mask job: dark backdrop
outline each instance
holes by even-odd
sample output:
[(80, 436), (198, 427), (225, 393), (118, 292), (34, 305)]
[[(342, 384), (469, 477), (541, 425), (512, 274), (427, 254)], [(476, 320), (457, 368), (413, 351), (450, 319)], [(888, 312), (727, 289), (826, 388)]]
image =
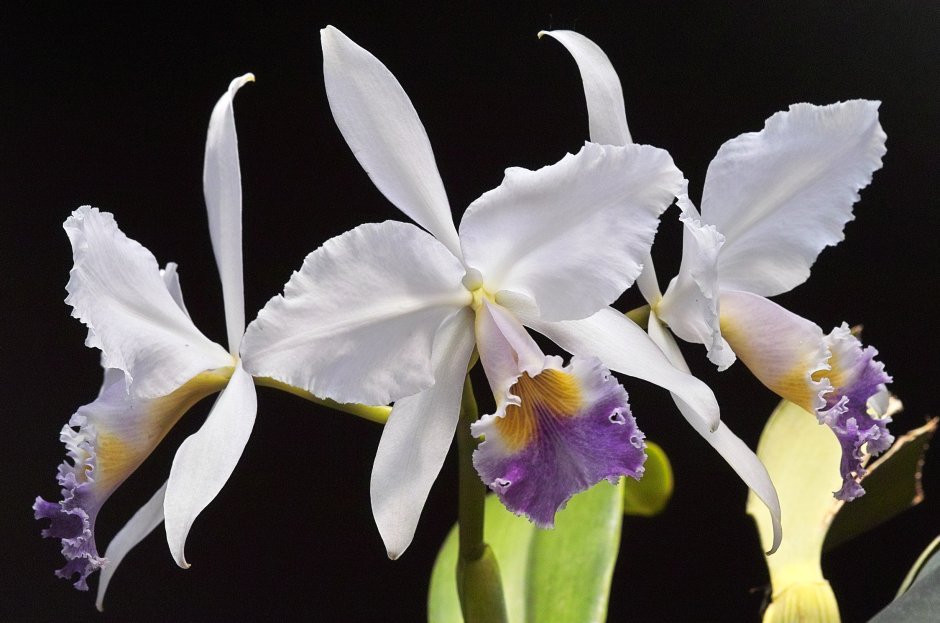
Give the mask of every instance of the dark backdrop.
[[(319, 243), (362, 222), (403, 217), (371, 186), (332, 122), (323, 88), (318, 29), (333, 23), (385, 62), (408, 91), (427, 128), (455, 213), (500, 181), (505, 166), (540, 167), (578, 149), (588, 132), (579, 76), (570, 56), (555, 42), (535, 38), (539, 29), (576, 28), (606, 49), (623, 81), (633, 138), (668, 149), (691, 180), (697, 198), (708, 162), (723, 140), (761, 128), (765, 117), (799, 100), (822, 104), (855, 97), (879, 99), (889, 152), (846, 229), (846, 242), (821, 254), (809, 282), (777, 300), (827, 329), (844, 320), (865, 325), (865, 339), (878, 347), (906, 407), (894, 430), (910, 429), (937, 410), (937, 196), (938, 4), (925, 2), (714, 3), (399, 3), (309, 3), (297, 10), (244, 1), (208, 9), (195, 2), (157, 9), (129, 3), (5, 3), (0, 11), (0, 202), (2, 214), (4, 429), (2, 516), (9, 555), (3, 562), (0, 615), (4, 620), (201, 621), (259, 620), (421, 621), (431, 561), (456, 514), (455, 467), (451, 456), (431, 494), (414, 542), (401, 561), (387, 561), (369, 510), (367, 482), (381, 427), (262, 388), (255, 432), (230, 482), (195, 524), (188, 542), (189, 572), (174, 566), (159, 530), (130, 555), (114, 579), (104, 615), (95, 612), (92, 598), (51, 575), (60, 562), (57, 543), (40, 539), (29, 508), (35, 495), (56, 499), (55, 468), (64, 455), (57, 433), (76, 407), (93, 399), (100, 381), (97, 353), (83, 347), (85, 330), (62, 301), (72, 257), (60, 224), (76, 206), (89, 203), (114, 213), (123, 230), (153, 251), (160, 262), (178, 261), (190, 312), (205, 334), (224, 342), (222, 303), (200, 188), (204, 137), (211, 107), (233, 77), (252, 70), (259, 80), (242, 90), (235, 103), (243, 172), (247, 316), (250, 320)], [(663, 391), (636, 380), (625, 380), (640, 425), (674, 460), (677, 493), (666, 514), (654, 520), (627, 520), (614, 584), (610, 621), (756, 620), (766, 574), (751, 522), (743, 513), (746, 488), (682, 420)], [(908, 566), (940, 526), (940, 455), (928, 460), (927, 503), (824, 559), (848, 621), (866, 619), (891, 597)], [(706, 364), (700, 348), (688, 348), (695, 370), (716, 389), (726, 421), (752, 446), (776, 400), (739, 365), (720, 375)], [(103, 544), (165, 478), (176, 445), (199, 426), (210, 400), (193, 411), (102, 511), (98, 532)], [(656, 250), (663, 279), (678, 265), (680, 231), (674, 209), (665, 215)], [(623, 304), (640, 302), (632, 291)]]

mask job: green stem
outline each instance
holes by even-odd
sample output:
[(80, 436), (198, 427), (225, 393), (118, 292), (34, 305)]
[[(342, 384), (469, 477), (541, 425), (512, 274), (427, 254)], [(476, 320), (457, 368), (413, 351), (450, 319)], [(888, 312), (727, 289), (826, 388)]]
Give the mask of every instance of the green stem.
[(340, 403), (330, 399), (320, 398), (307, 391), (291, 385), (281, 382), (269, 377), (254, 377), (255, 385), (278, 389), (318, 404), (351, 414), (373, 422), (385, 424), (391, 411), (391, 407), (383, 406), (371, 406), (352, 403)]
[(456, 577), (464, 623), (506, 623), (507, 617), (498, 564), (491, 548), (484, 541), (484, 519), (485, 489), (472, 463), (472, 454), (478, 443), (471, 434), (470, 426), (478, 417), (478, 411), (469, 374), (465, 381), (456, 436), (458, 449), (459, 472), (458, 513), (459, 537), (459, 550)]
[(472, 463), (472, 454), (478, 444), (471, 434), (470, 425), (478, 419), (478, 410), (469, 374), (465, 381), (461, 404), (461, 409), (457, 432), (457, 439), (459, 462), (459, 545), (460, 557), (467, 560), (477, 560), (482, 554), (484, 545), (483, 532), (485, 489)]

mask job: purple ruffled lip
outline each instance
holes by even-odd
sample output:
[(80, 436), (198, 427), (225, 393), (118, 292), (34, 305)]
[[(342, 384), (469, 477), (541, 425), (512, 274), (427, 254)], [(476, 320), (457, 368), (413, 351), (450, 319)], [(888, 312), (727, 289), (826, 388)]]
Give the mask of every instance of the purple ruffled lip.
[[(575, 413), (557, 413), (547, 404), (541, 404), (535, 399), (534, 413), (536, 421), (528, 442), (519, 449), (508, 449), (506, 444), (491, 439), (480, 444), (474, 455), (474, 464), (482, 480), (495, 492), (507, 509), (519, 515), (524, 515), (541, 528), (553, 527), (555, 514), (571, 497), (605, 479), (615, 484), (622, 476), (642, 477), (646, 457), (644, 435), (638, 428), (629, 407), (626, 391), (597, 361), (575, 358), (564, 372), (578, 378), (585, 391), (585, 401)], [(504, 417), (515, 417), (511, 408)], [(486, 436), (497, 434), (494, 427)]]
[(836, 388), (826, 396), (826, 408), (818, 412), (819, 422), (828, 425), (836, 436), (842, 448), (840, 470), (843, 480), (842, 487), (834, 493), (836, 498), (848, 502), (864, 495), (865, 491), (859, 481), (866, 473), (864, 466), (866, 455), (875, 456), (885, 451), (892, 445), (894, 439), (887, 427), (892, 418), (885, 416), (875, 417), (868, 410), (869, 399), (885, 389), (885, 384), (893, 380), (884, 371), (884, 365), (874, 359), (878, 352), (871, 346), (862, 350), (853, 336), (854, 344), (854, 361), (847, 375), (848, 381), (845, 386)]
[[(59, 466), (57, 477), (61, 489), (62, 501), (50, 502), (38, 496), (33, 506), (36, 520), (49, 519), (51, 524), (41, 532), (43, 537), (60, 539), (66, 564), (54, 573), (59, 577), (69, 579), (79, 576), (73, 585), (79, 590), (88, 590), (87, 578), (92, 573), (100, 569), (107, 561), (97, 553), (94, 535), (95, 520), (102, 501), (94, 490), (93, 474), (94, 470), (93, 433), (87, 426), (77, 431), (66, 425), (63, 429), (61, 436), (72, 462), (67, 460)], [(82, 427), (85, 418), (75, 415), (69, 424)]]

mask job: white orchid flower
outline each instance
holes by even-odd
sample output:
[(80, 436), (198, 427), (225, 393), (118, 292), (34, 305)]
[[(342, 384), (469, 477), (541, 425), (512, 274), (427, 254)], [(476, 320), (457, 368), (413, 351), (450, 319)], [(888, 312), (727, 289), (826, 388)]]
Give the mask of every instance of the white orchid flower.
[[(661, 296), (652, 266), (638, 281), (652, 309), (650, 329), (661, 332), (661, 342), (672, 350), (676, 345), (659, 321), (665, 321), (677, 337), (707, 346), (709, 359), (724, 370), (739, 357), (758, 379), (777, 394), (807, 410), (832, 429), (844, 449), (840, 467), (843, 483), (835, 496), (848, 501), (864, 493), (858, 482), (864, 471), (861, 460), (863, 450), (875, 455), (889, 447), (893, 440), (886, 427), (891, 418), (872, 418), (867, 403), (886, 394), (884, 384), (890, 381), (872, 348), (863, 349), (844, 323), (826, 336), (817, 325), (764, 298), (788, 291), (808, 279), (811, 266), (822, 249), (841, 241), (859, 191), (868, 185), (885, 152), (885, 135), (878, 121), (878, 102), (855, 100), (827, 106), (796, 104), (768, 119), (762, 132), (744, 134), (723, 144), (709, 166), (704, 186), (701, 216), (685, 192), (678, 198), (685, 230), (681, 270)], [(576, 33), (551, 33), (573, 53), (582, 70), (593, 123), (605, 131), (622, 117), (622, 92), (609, 61), (596, 45)], [(619, 97), (619, 107), (608, 102)]]
[[(602, 479), (641, 475), (644, 443), (630, 413), (625, 393), (607, 368), (659, 384), (683, 398), (706, 426), (715, 427), (719, 413), (713, 394), (702, 382), (676, 370), (638, 327), (608, 307), (637, 277), (661, 215), (681, 187), (682, 177), (665, 151), (646, 146), (611, 147), (587, 143), (581, 151), (541, 170), (507, 169), (503, 184), (471, 203), (457, 231), (426, 132), (408, 96), (384, 64), (332, 26), (321, 31), (326, 89), (336, 122), (356, 157), (384, 196), (422, 227), (390, 221), (363, 225), (332, 239), (310, 254), (279, 296), (269, 302), (245, 333), (246, 369), (342, 402), (395, 403), (377, 451), (371, 482), (372, 508), (390, 557), (397, 558), (410, 543), (430, 488), (439, 472), (457, 425), (463, 381), (476, 346), (497, 402), (497, 411), (474, 424), (473, 433), (487, 436), (473, 458), (478, 471), (508, 507), (542, 525), (551, 525), (556, 510), (573, 494)], [(534, 327), (575, 355), (569, 365), (543, 354), (523, 326)]]
[[(581, 73), (589, 116), (589, 128), (591, 141), (616, 145), (627, 145), (633, 142), (627, 123), (623, 95), (619, 78), (605, 53), (589, 39), (573, 31), (544, 31), (540, 35), (548, 35), (559, 41), (573, 56)], [(680, 396), (673, 395), (679, 410), (707, 442), (711, 444), (766, 506), (771, 516), (774, 536), (771, 551), (776, 550), (782, 537), (779, 500), (769, 474), (754, 452), (722, 421), (715, 430), (706, 429)], [(689, 369), (675, 341), (663, 326), (659, 318), (657, 303), (661, 298), (651, 255), (647, 254), (643, 260), (644, 268), (637, 281), (643, 295), (651, 304), (648, 326), (649, 335), (678, 369), (689, 373)], [(687, 193), (683, 190), (680, 194), (680, 207), (682, 197)]]
[[(73, 315), (89, 327), (86, 345), (101, 349), (105, 380), (97, 399), (77, 410), (60, 434), (69, 454), (58, 473), (63, 499), (55, 503), (36, 498), (35, 516), (52, 520), (42, 535), (61, 539), (67, 564), (56, 574), (67, 579), (77, 574), (76, 588), (87, 590), (87, 575), (102, 568), (97, 603), (100, 610), (109, 579), (125, 554), (164, 520), (170, 552), (179, 566), (188, 567), (183, 551), (187, 535), (196, 517), (211, 502), (229, 478), (250, 436), (257, 406), (254, 384), (240, 362), (239, 349), (245, 326), (241, 234), (241, 182), (232, 101), (237, 91), (254, 77), (250, 73), (234, 80), (213, 109), (208, 131), (205, 158), (204, 187), (213, 247), (222, 282), (228, 339), (228, 350), (206, 338), (194, 325), (184, 306), (174, 263), (160, 270), (152, 253), (120, 231), (112, 215), (88, 206), (78, 208), (64, 224), (73, 248), (74, 264), (66, 290)], [(183, 414), (198, 400), (222, 390), (202, 427), (179, 445), (167, 481), (114, 538), (103, 557), (98, 554), (94, 533), (97, 514), (110, 495), (139, 466)]]

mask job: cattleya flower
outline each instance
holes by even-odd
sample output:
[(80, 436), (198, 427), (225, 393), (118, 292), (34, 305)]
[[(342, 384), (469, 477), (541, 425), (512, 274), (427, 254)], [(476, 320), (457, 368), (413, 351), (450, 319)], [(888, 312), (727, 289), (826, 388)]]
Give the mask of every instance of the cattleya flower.
[[(589, 115), (590, 136), (592, 141), (615, 145), (632, 145), (632, 138), (627, 125), (623, 96), (619, 79), (608, 58), (598, 46), (582, 35), (569, 31), (545, 31), (539, 35), (549, 35), (563, 44), (576, 60), (582, 77)], [(713, 446), (766, 506), (770, 515), (773, 536), (770, 551), (776, 551), (782, 536), (779, 499), (767, 470), (751, 449), (721, 421), (715, 430), (706, 429), (680, 396), (672, 395), (680, 411), (707, 442)], [(657, 308), (652, 304), (648, 322), (649, 335), (678, 370), (688, 373), (689, 369), (676, 343), (666, 331), (657, 317)], [(652, 260), (648, 252), (643, 260), (644, 268), (637, 282), (645, 298), (652, 302), (661, 299)]]
[[(841, 242), (844, 225), (853, 218), (851, 207), (881, 164), (886, 137), (878, 121), (878, 102), (856, 100), (825, 106), (797, 104), (768, 118), (763, 131), (744, 134), (723, 144), (707, 170), (700, 215), (685, 191), (678, 196), (685, 231), (681, 269), (661, 296), (650, 261), (638, 282), (651, 307), (650, 330), (668, 350), (675, 346), (659, 322), (664, 321), (679, 338), (707, 346), (709, 359), (722, 371), (739, 358), (766, 387), (806, 410), (831, 429), (841, 443), (841, 486), (834, 495), (848, 502), (865, 492), (858, 481), (865, 472), (862, 463), (863, 448), (873, 456), (887, 449), (894, 439), (886, 428), (891, 418), (874, 416), (866, 409), (870, 398), (883, 393), (889, 380), (872, 347), (863, 348), (844, 323), (825, 336), (816, 324), (785, 309), (765, 298), (789, 291), (807, 279), (814, 261), (823, 248)], [(576, 33), (553, 33), (574, 55), (582, 71), (592, 124), (610, 135), (614, 126), (627, 134), (619, 81), (605, 54), (594, 44)]]
[[(486, 436), (473, 458), (480, 475), (510, 509), (546, 527), (568, 498), (599, 480), (642, 475), (645, 444), (630, 411), (625, 391), (610, 375), (608, 368), (657, 383), (682, 397), (706, 427), (717, 426), (718, 410), (713, 394), (702, 382), (675, 369), (641, 330), (609, 306), (637, 277), (661, 215), (681, 188), (682, 177), (665, 151), (647, 146), (605, 146), (587, 143), (580, 152), (539, 170), (508, 169), (501, 185), (470, 204), (457, 231), (426, 132), (408, 96), (385, 65), (334, 27), (321, 30), (326, 88), (335, 120), (352, 151), (383, 195), (422, 227), (392, 221), (363, 225), (330, 240), (310, 255), (286, 285), (284, 294), (271, 300), (246, 331), (245, 348), (253, 353), (248, 370), (341, 402), (395, 403), (378, 447), (371, 482), (372, 510), (390, 557), (397, 558), (411, 542), (422, 507), (445, 458), (458, 421), (462, 386), (476, 347), (496, 399), (496, 411), (475, 423), (473, 433)], [(566, 367), (558, 357), (545, 356), (525, 329), (526, 324), (547, 334), (575, 356)]]
[[(184, 306), (175, 263), (161, 270), (151, 252), (121, 232), (111, 214), (88, 206), (81, 207), (63, 224), (73, 247), (74, 264), (66, 290), (74, 315), (89, 327), (86, 345), (101, 349), (105, 380), (96, 400), (78, 409), (60, 434), (69, 458), (57, 470), (63, 498), (57, 503), (37, 498), (34, 507), (36, 518), (52, 520), (42, 536), (61, 539), (66, 565), (55, 573), (62, 578), (78, 577), (74, 587), (86, 591), (88, 574), (103, 568), (97, 602), (100, 610), (109, 579), (125, 554), (164, 520), (170, 552), (179, 566), (188, 567), (184, 554), (185, 539), (195, 518), (212, 501), (231, 474), (252, 431), (257, 405), (253, 383), (238, 355), (245, 324), (242, 273), (240, 172), (232, 103), (235, 93), (254, 76), (247, 74), (234, 80), (213, 109), (208, 131), (205, 157), (204, 186), (212, 243), (222, 282), (228, 339), (228, 350), (206, 338), (194, 325)], [(185, 412), (200, 399), (222, 390), (202, 427), (179, 446), (167, 481), (115, 537), (102, 558), (95, 542), (95, 519), (106, 500), (138, 467)]]

